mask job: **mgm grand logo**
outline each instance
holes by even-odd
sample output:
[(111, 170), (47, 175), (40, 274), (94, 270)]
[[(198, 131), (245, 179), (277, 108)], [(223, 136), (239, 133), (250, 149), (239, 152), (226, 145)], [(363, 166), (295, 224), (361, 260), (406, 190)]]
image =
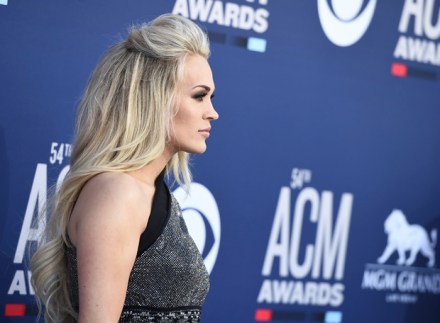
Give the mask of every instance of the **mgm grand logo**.
[[(388, 302), (411, 303), (416, 303), (418, 294), (423, 293), (438, 295), (440, 294), (440, 270), (435, 268), (435, 249), (437, 242), (437, 230), (432, 228), (429, 234), (427, 230), (421, 226), (416, 224), (409, 224), (403, 212), (400, 210), (395, 209), (390, 214), (385, 221), (384, 226), (385, 232), (388, 236), (387, 245), (375, 264), (366, 264), (362, 282), (362, 289), (380, 291), (386, 292), (385, 300)], [(426, 264), (420, 267), (414, 266), (418, 256), (425, 259)], [(397, 260), (395, 264), (392, 264), (392, 260), (397, 253)]]

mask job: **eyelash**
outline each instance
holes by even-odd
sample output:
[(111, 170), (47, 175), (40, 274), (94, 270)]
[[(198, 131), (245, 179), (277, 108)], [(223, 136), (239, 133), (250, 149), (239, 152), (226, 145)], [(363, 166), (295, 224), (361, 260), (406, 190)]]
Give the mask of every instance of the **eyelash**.
[[(203, 93), (198, 94), (194, 96), (194, 100), (195, 99), (198, 101), (202, 102), (204, 100), (202, 99), (206, 97), (208, 93), (207, 92), (203, 92)], [(210, 98), (212, 99), (214, 98), (214, 94), (212, 94)]]

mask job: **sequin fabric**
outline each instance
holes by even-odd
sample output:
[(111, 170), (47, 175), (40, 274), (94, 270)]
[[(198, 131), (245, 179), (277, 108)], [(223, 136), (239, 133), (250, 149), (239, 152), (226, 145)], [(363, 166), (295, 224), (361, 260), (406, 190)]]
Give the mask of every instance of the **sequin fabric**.
[[(200, 254), (186, 227), (179, 204), (171, 193), (171, 203), (169, 219), (162, 233), (155, 242), (136, 259), (130, 275), (124, 307), (121, 315), (120, 322), (145, 322), (170, 323), (199, 322), (201, 308), (209, 289), (209, 277)], [(74, 305), (78, 305), (78, 285), (76, 250), (68, 247), (66, 251), (69, 275)]]
[(193, 309), (191, 310), (184, 310), (186, 309), (164, 311), (164, 312), (152, 310), (140, 309), (134, 309), (126, 309), (123, 313), (120, 319), (120, 323), (136, 322), (169, 323), (186, 323), (190, 322), (191, 323), (200, 321), (200, 310)]

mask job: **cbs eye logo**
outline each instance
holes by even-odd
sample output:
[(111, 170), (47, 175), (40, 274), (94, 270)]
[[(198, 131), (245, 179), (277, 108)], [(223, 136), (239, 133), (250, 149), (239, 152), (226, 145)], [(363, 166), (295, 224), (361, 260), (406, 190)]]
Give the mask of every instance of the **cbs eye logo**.
[(364, 0), (330, 0), (331, 3), (331, 8), (328, 2), (329, 0), (318, 0), (318, 15), (324, 32), (330, 41), (337, 46), (345, 47), (350, 46), (357, 42), (365, 33), (369, 26), (374, 14), (377, 0), (367, 0), (368, 2), (364, 7)]
[(191, 183), (190, 188), (190, 193), (188, 196), (181, 187), (177, 188), (173, 193), (175, 197), (178, 201), (182, 210), (182, 214), (190, 234), (197, 246), (204, 260), (205, 265), (209, 273), (213, 270), (218, 253), (220, 244), (221, 233), (220, 214), (214, 197), (206, 187), (198, 183)]

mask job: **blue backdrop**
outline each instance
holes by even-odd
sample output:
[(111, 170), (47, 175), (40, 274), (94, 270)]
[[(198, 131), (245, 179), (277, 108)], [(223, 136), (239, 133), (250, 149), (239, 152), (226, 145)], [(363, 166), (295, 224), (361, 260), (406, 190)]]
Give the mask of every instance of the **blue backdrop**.
[(204, 257), (211, 275), (211, 289), (205, 304), (202, 322), (385, 322), (440, 322), (440, 263), (436, 233), (440, 228), (440, 92), (439, 88), (440, 56), (440, 0), (405, 0), (395, 1), (357, 0), (142, 0), (38, 1), (0, 0), (0, 322), (33, 322), (35, 311), (24, 249), (33, 242), (28, 234), (41, 229), (32, 227), (31, 220), (46, 200), (47, 188), (62, 180), (68, 167), (75, 110), (88, 77), (105, 49), (124, 36), (129, 25), (149, 21), (165, 11), (188, 16), (208, 31), (212, 44), (212, 56), (210, 61), (217, 87), (214, 102), (221, 118), (213, 125), (207, 153), (193, 158), (194, 185), (192, 195), (185, 200), (177, 190), (189, 228)]

